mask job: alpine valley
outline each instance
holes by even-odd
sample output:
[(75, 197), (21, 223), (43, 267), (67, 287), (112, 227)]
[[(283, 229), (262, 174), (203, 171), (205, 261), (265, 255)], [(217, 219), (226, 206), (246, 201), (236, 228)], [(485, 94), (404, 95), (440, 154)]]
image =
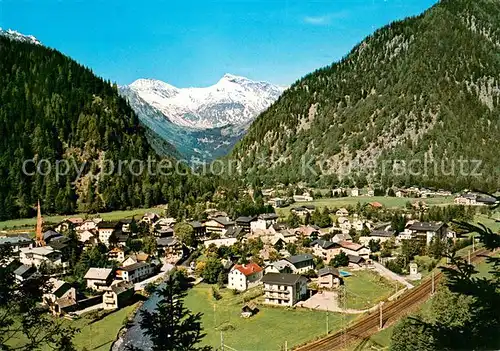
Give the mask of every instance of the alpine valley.
[(265, 82), (259, 82), (226, 73), (216, 84), (203, 88), (177, 88), (162, 81), (150, 79), (139, 79), (127, 86), (120, 87), (120, 94), (126, 98), (139, 117), (142, 123), (150, 128), (163, 138), (174, 145), (182, 158), (190, 161), (201, 160), (206, 162), (227, 154), (238, 140), (244, 135), (254, 118), (272, 104), (280, 95), (284, 88)]

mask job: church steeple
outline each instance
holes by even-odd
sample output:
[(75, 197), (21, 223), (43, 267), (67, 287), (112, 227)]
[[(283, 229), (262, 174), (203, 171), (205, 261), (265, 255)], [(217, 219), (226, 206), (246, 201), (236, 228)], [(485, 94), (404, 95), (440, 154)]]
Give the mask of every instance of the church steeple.
[(37, 215), (36, 234), (36, 245), (39, 246), (45, 246), (45, 242), (43, 236), (42, 230), (43, 224), (43, 219), (41, 213), (41, 209), (39, 200), (38, 199), (37, 211)]

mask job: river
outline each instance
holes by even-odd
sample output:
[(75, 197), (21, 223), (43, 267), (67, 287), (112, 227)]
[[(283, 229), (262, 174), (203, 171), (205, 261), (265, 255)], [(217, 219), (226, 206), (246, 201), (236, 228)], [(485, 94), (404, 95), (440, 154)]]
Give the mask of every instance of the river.
[[(151, 344), (149, 338), (145, 336), (140, 328), (139, 323), (141, 319), (141, 315), (140, 311), (146, 310), (151, 311), (155, 310), (156, 307), (159, 300), (159, 296), (155, 293), (148, 298), (139, 309), (133, 319), (133, 324), (125, 333), (120, 339), (116, 341), (112, 348), (112, 351), (125, 351), (127, 346), (132, 345), (139, 348), (144, 351), (151, 350)], [(161, 289), (161, 285), (158, 287)]]

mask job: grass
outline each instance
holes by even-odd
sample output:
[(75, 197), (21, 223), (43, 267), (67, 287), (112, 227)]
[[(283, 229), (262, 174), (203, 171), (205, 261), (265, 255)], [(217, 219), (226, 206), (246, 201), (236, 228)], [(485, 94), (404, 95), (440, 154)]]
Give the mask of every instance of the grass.
[(381, 276), (377, 273), (369, 270), (360, 270), (358, 271), (349, 271), (352, 275), (352, 276), (345, 278), (344, 281), (347, 297), (346, 298), (346, 307), (352, 309), (367, 309), (374, 306), (379, 302), (384, 300), (396, 292), (396, 288), (401, 289), (402, 285), (396, 282), (392, 282)]
[[(155, 207), (154, 208), (114, 211), (105, 213), (91, 214), (93, 215), (86, 214), (64, 215), (44, 216), (44, 222), (47, 223), (56, 224), (69, 217), (100, 217), (106, 220), (117, 220), (125, 218), (130, 218), (134, 216), (138, 219), (143, 216), (147, 212), (151, 212), (162, 213), (162, 207)], [(28, 229), (33, 231), (36, 224), (36, 218), (24, 218), (22, 219), (17, 219), (0, 222), (0, 230), (17, 229)]]
[[(73, 321), (63, 320), (63, 323), (70, 325), (81, 330), (76, 334), (73, 340), (77, 350), (84, 350), (105, 351), (109, 350), (111, 345), (115, 340), (119, 331), (121, 328), (126, 317), (132, 313), (138, 305), (138, 303), (123, 308), (104, 317), (104, 318), (93, 323), (91, 319), (83, 317)], [(11, 340), (10, 346), (17, 347), (24, 345), (23, 337)], [(53, 350), (49, 347), (45, 346), (40, 350), (45, 351)]]
[(389, 208), (404, 208), (407, 202), (423, 201), (429, 205), (438, 205), (453, 204), (453, 197), (439, 197), (423, 199), (419, 198), (404, 198), (380, 196), (369, 197), (367, 196), (360, 196), (358, 197), (328, 198), (319, 199), (309, 202), (298, 202), (293, 204), (293, 205), (277, 209), (277, 212), (280, 216), (285, 217), (289, 215), (291, 208), (303, 205), (315, 205), (319, 210), (326, 206), (330, 208), (337, 208), (349, 206), (355, 206), (358, 202), (362, 204), (373, 202), (379, 202), (383, 205)]
[[(243, 295), (235, 295), (229, 290), (221, 290), (222, 299), (218, 301), (213, 300), (210, 284), (199, 284), (190, 290), (185, 300), (186, 307), (195, 312), (203, 313), (202, 321), (204, 330), (207, 335), (204, 339), (204, 343), (215, 348), (220, 347), (222, 330), (225, 344), (239, 351), (252, 350), (278, 350), (283, 349), (286, 341), (289, 348), (303, 343), (325, 334), (326, 330), (326, 312), (303, 309), (289, 309), (281, 307), (267, 307), (259, 304), (259, 313), (247, 319), (240, 316), (240, 310), (243, 305)], [(329, 332), (339, 329), (343, 320), (342, 314), (329, 313)], [(353, 317), (346, 317), (346, 321), (351, 319)]]

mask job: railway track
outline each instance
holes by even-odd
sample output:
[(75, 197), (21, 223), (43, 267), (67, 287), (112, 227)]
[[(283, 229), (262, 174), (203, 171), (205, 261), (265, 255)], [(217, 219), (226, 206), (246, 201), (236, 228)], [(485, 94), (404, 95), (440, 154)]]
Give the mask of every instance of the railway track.
[[(296, 351), (328, 351), (340, 349), (359, 339), (363, 339), (372, 335), (379, 330), (380, 322), (379, 310), (364, 317), (346, 328), (319, 340), (317, 340), (296, 349)], [(432, 279), (425, 279), (419, 286), (409, 290), (397, 299), (383, 304), (382, 311), (383, 318), (382, 325), (387, 326), (393, 323), (406, 314), (410, 312), (419, 306), (428, 299), (432, 292)], [(476, 262), (482, 259), (484, 255), (488, 254), (487, 249), (479, 249), (470, 255), (471, 262)], [(443, 272), (437, 272), (434, 277), (434, 282), (436, 283), (443, 278)]]

